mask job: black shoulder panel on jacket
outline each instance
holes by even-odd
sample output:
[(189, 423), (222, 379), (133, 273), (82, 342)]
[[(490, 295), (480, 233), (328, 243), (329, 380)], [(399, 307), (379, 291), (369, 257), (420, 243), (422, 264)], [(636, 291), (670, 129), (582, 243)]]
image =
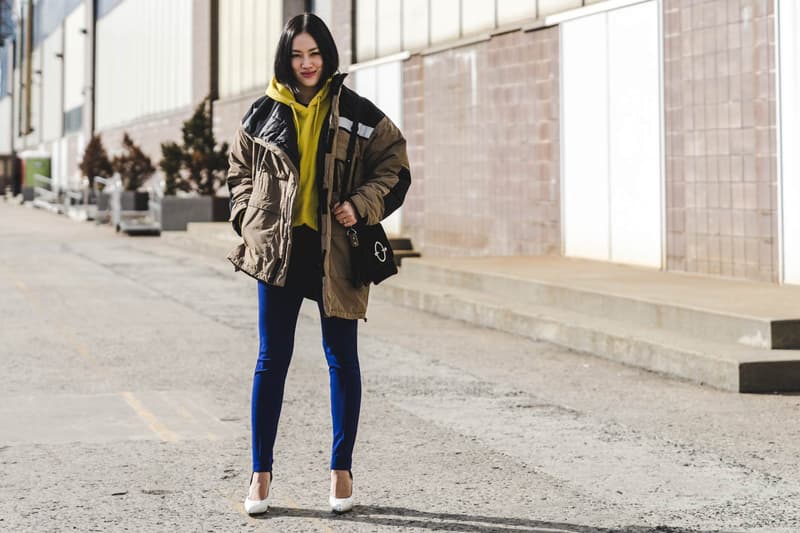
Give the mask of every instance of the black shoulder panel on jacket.
[(343, 85), (339, 103), (339, 112), (341, 116), (352, 120), (354, 113), (356, 101), (359, 101), (359, 123), (367, 126), (373, 128), (384, 118), (385, 114), (373, 103), (368, 99), (359, 95), (355, 92), (347, 87)]
[(292, 111), (287, 105), (281, 104), (266, 96), (262, 96), (254, 102), (247, 114), (243, 117), (242, 126), (251, 137), (258, 137), (269, 143), (279, 146), (299, 168), (300, 158)]
[(242, 126), (248, 134), (253, 135), (256, 130), (254, 126), (260, 122), (265, 121), (269, 114), (274, 103), (275, 102), (265, 95), (257, 99), (250, 107), (242, 119)]

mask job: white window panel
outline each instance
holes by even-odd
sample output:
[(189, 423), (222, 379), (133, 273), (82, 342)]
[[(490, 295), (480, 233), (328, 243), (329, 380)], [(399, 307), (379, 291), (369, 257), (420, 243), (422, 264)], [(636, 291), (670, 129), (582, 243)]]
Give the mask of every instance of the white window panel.
[(573, 9), (578, 8), (582, 6), (582, 0), (538, 0), (539, 11), (538, 16), (540, 17)]
[(355, 89), (357, 93), (373, 102), (377, 102), (377, 88), (376, 69), (374, 68), (368, 68), (360, 69), (355, 72)]
[(462, 32), (465, 35), (475, 34), (485, 30), (493, 29), (495, 26), (495, 2), (484, 0), (462, 0), (461, 6)]
[(65, 20), (64, 53), (64, 109), (68, 111), (82, 105), (85, 100), (84, 94), (85, 78), (85, 45), (87, 37), (80, 30), (85, 27), (85, 4), (81, 3)]
[(401, 31), (402, 11), (402, 2), (395, 0), (377, 0), (377, 56), (385, 56), (402, 51), (402, 35)]
[[(355, 89), (362, 96), (375, 103), (398, 128), (402, 129), (403, 120), (402, 116), (403, 86), (403, 80), (402, 76), (403, 66), (403, 61), (398, 61), (360, 69), (355, 72)], [(388, 235), (400, 235), (402, 226), (402, 207), (381, 222)]]
[(536, 17), (536, 0), (496, 0), (497, 4), (497, 11), (498, 25), (504, 25), (526, 19), (532, 19)]
[[(399, 61), (381, 65), (376, 68), (377, 88), (377, 105), (396, 126), (402, 130), (403, 126), (402, 106), (403, 98), (403, 61)], [(389, 235), (400, 235), (402, 226), (402, 207), (381, 222)]]
[(356, 14), (357, 18), (356, 53), (356, 58), (359, 63), (376, 57), (377, 51), (376, 33), (377, 21), (377, 11), (376, 0), (357, 0), (357, 9)]
[(779, 36), (780, 106), (780, 153), (779, 157), (781, 198), (783, 274), (784, 282), (792, 284), (800, 284), (800, 153), (796, 148), (800, 143), (800, 7), (795, 0), (780, 0), (778, 7)]
[(657, 3), (653, 1), (608, 12), (609, 95), (610, 219), (611, 245), (611, 261), (644, 266), (660, 267), (662, 250), (660, 124), (658, 25)]
[(565, 251), (567, 256), (606, 260), (609, 256), (609, 231), (608, 130), (607, 31), (605, 13), (564, 23), (561, 27), (562, 37), (562, 142), (563, 158), (562, 165)]
[(428, 0), (404, 0), (403, 5), (403, 47), (407, 50), (416, 50), (424, 48), (428, 46), (429, 30), (429, 21)]
[(403, 90), (402, 75), (403, 61), (398, 61), (376, 66), (377, 92), (377, 97), (376, 104), (395, 124), (398, 128), (402, 129), (402, 112)]
[(660, 126), (658, 3), (653, 1), (569, 21), (562, 25), (562, 161), (565, 251), (567, 255), (660, 268), (662, 256), (662, 193)]
[(431, 40), (431, 44), (434, 44), (456, 39), (460, 37), (460, 4), (459, 0), (437, 0), (431, 2), (430, 6)]

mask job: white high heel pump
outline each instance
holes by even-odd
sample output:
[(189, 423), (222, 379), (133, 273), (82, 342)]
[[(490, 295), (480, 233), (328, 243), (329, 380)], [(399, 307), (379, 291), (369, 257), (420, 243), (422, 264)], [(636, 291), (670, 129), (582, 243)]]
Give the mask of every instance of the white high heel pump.
[(333, 495), (329, 495), (329, 504), (332, 512), (339, 514), (348, 512), (352, 510), (354, 503), (352, 481), (353, 477), (351, 472), (349, 472), (351, 480), (351, 495), (346, 498), (337, 498)]
[[(269, 508), (270, 500), (269, 494), (266, 499), (260, 500), (251, 500), (248, 495), (244, 502), (244, 507), (246, 511), (249, 515), (253, 515), (260, 514), (267, 512)], [(270, 482), (270, 488), (271, 490), (272, 476), (271, 471), (269, 476)], [(252, 483), (252, 475), (251, 477), (251, 485)]]

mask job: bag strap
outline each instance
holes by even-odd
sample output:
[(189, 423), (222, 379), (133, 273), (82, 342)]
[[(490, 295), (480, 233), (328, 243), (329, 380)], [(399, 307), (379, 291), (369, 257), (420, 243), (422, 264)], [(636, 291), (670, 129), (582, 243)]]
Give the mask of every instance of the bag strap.
[(355, 144), (360, 124), (359, 123), (360, 97), (356, 96), (354, 108), (353, 118), (348, 145), (344, 171), (340, 185), (340, 202), (344, 202), (343, 194), (344, 184), (344, 180), (350, 180), (350, 175), (352, 167), (352, 162), (355, 150)]

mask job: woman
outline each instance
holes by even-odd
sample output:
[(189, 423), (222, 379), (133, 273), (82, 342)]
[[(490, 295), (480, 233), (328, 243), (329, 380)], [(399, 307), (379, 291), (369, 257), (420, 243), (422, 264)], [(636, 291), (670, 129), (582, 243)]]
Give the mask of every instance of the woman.
[(232, 145), (227, 183), (231, 194), (231, 222), (244, 241), (227, 256), (236, 267), (258, 280), (260, 349), (253, 382), (252, 413), (253, 475), (244, 508), (252, 515), (268, 510), (274, 444), (299, 309), (304, 298), (316, 300), (320, 311), (324, 352), (329, 366), (333, 431), (330, 506), (335, 513), (352, 509), (352, 456), (360, 409), (361, 387), (357, 348), (357, 320), (365, 317), (369, 287), (356, 287), (351, 278), (349, 247), (346, 229), (360, 221), (374, 225), (401, 205), (411, 181), (404, 137), (397, 128), (376, 106), (342, 85), (345, 75), (338, 73), (338, 51), (329, 30), (319, 17), (307, 13), (290, 19), (281, 34), (275, 58), (274, 76), (264, 96), (256, 101), (245, 116)]

